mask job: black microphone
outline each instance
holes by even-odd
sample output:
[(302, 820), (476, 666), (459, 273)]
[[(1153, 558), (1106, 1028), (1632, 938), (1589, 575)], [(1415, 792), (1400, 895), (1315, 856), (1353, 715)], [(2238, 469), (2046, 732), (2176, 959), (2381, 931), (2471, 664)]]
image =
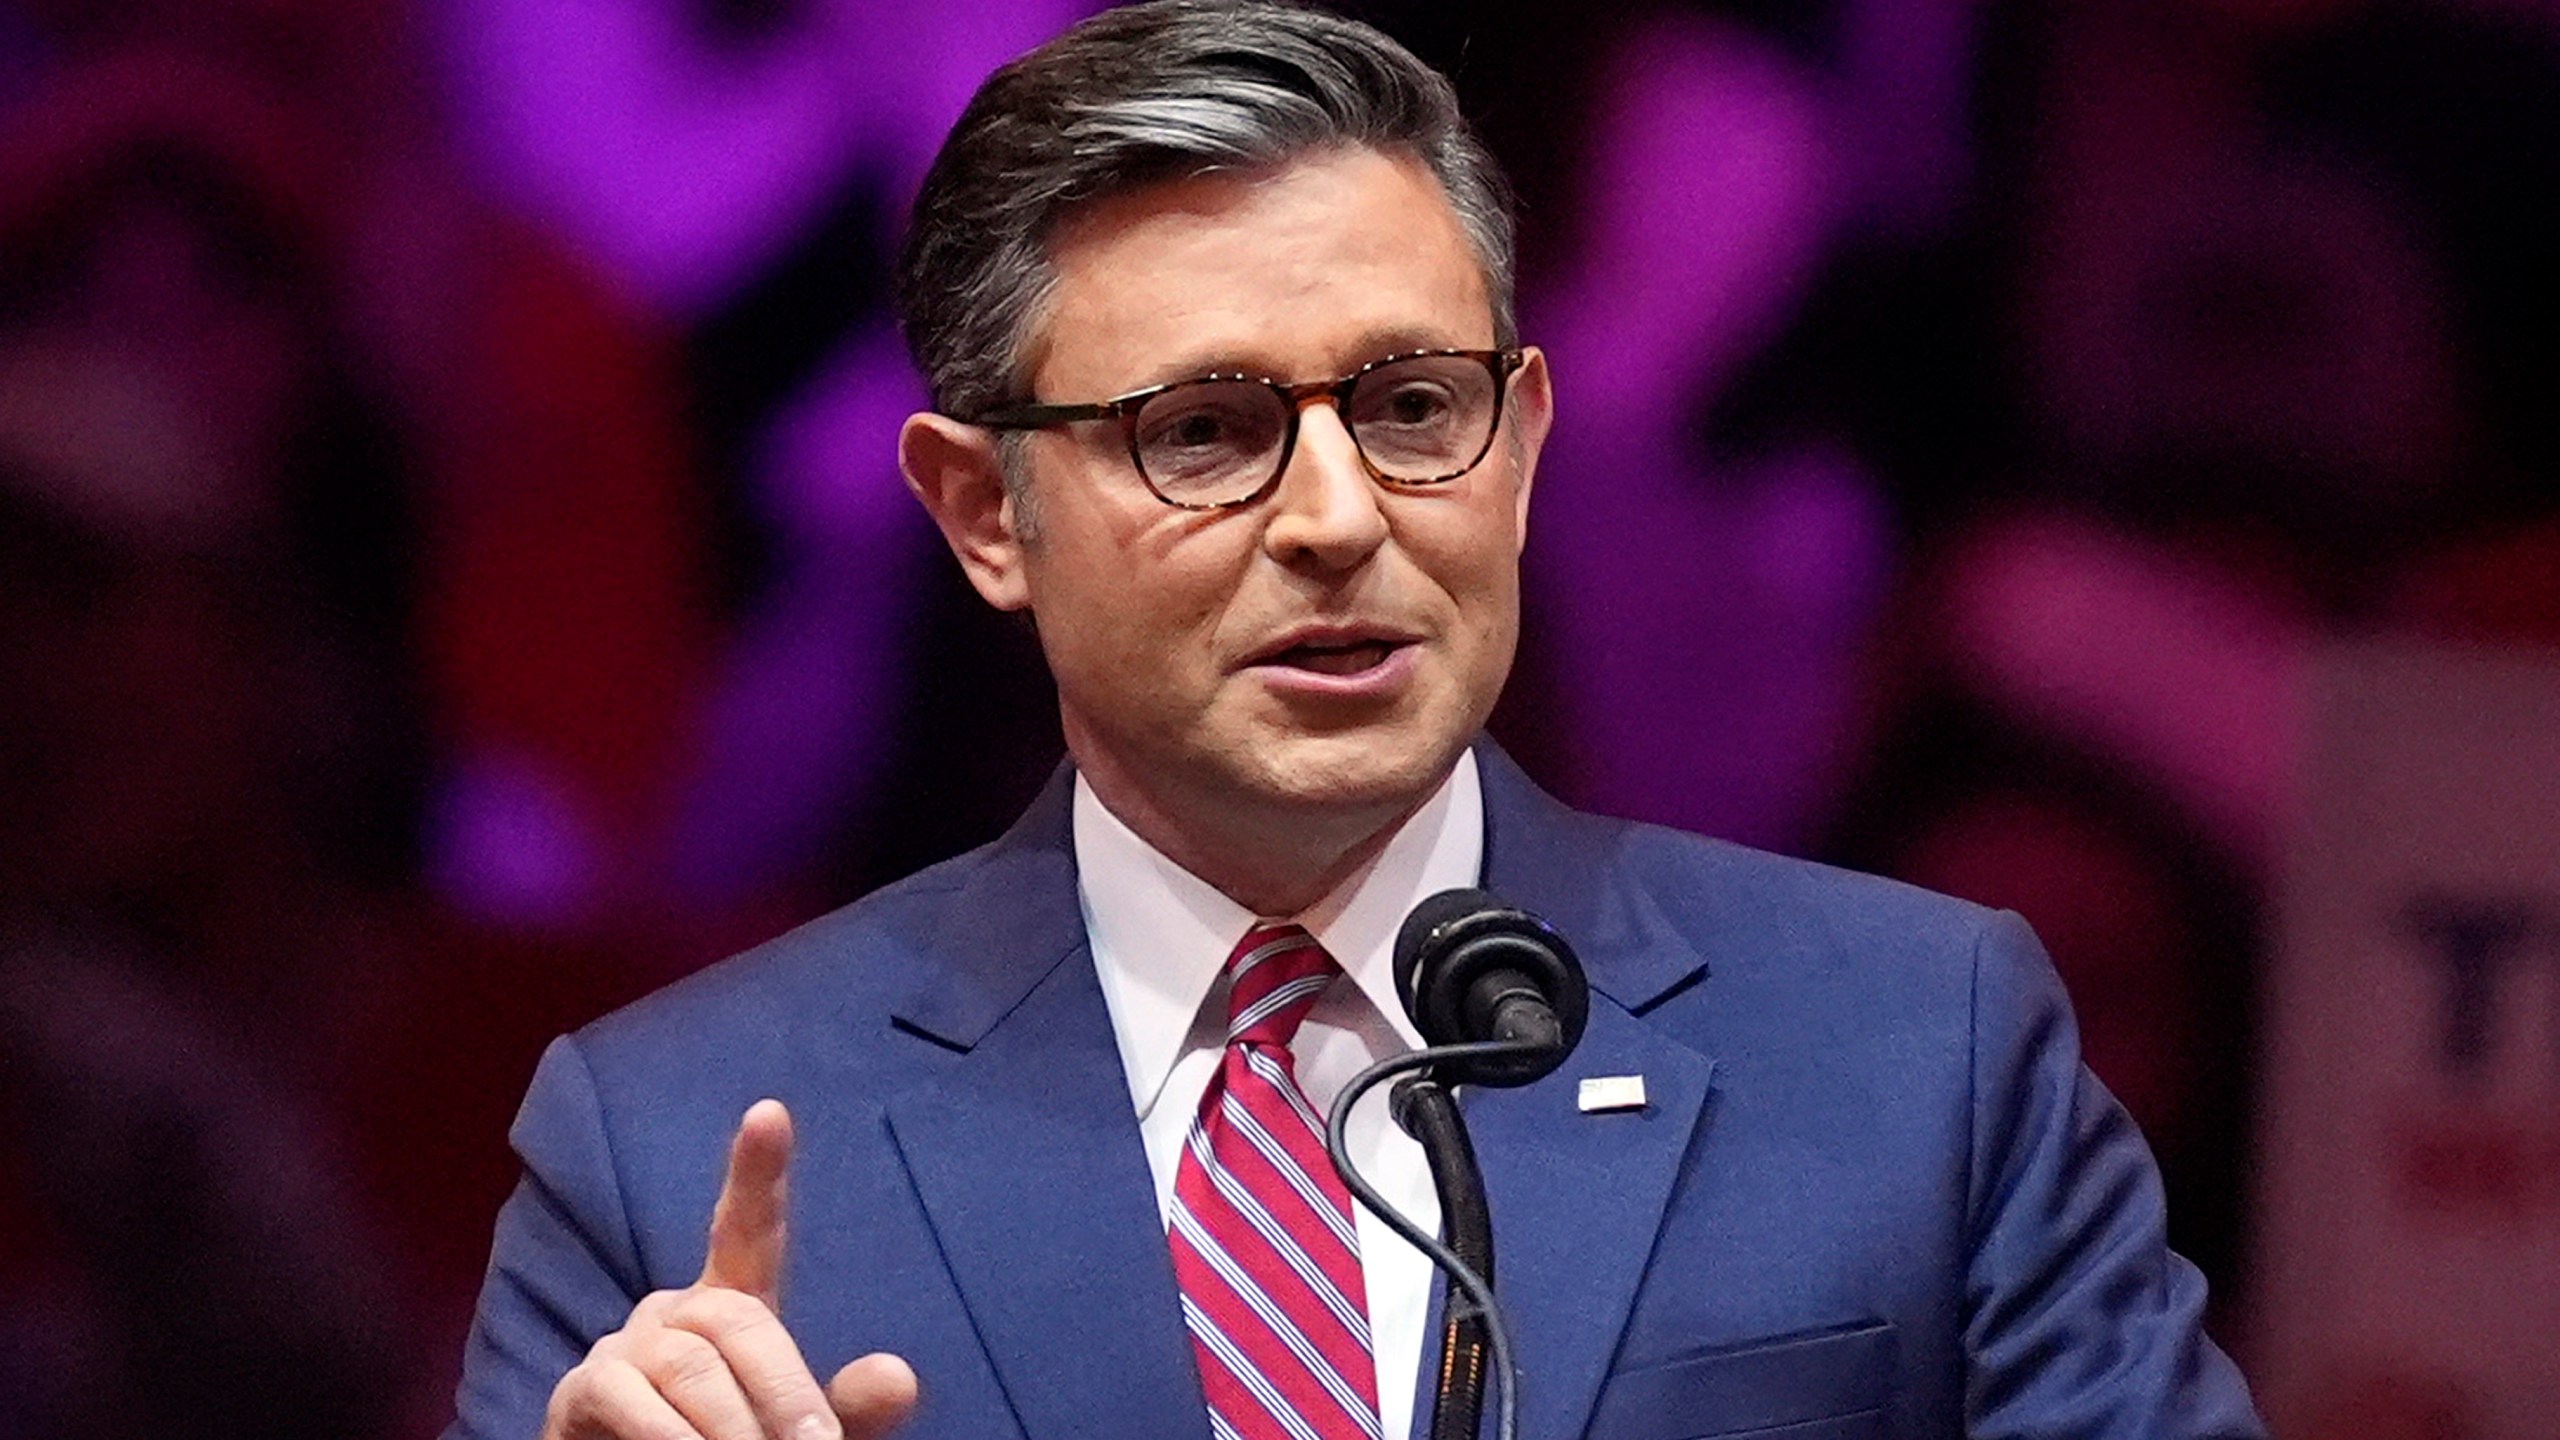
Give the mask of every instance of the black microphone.
[[(1428, 1440), (1476, 1440), (1487, 1374), (1500, 1377), (1496, 1440), (1516, 1440), (1518, 1374), (1493, 1285), (1493, 1242), (1483, 1182), (1452, 1087), (1463, 1082), (1502, 1088), (1526, 1084), (1556, 1070), (1582, 1036), (1588, 1017), (1588, 984), (1570, 947), (1541, 919), (1480, 890), (1458, 889), (1435, 894), (1416, 907), (1400, 928), (1392, 961), (1400, 998), (1425, 1041), (1425, 1048), (1379, 1061), (1361, 1072), (1335, 1099), (1326, 1126), (1327, 1155), (1353, 1196), (1446, 1272), (1453, 1287), (1443, 1318), (1442, 1361)], [(1390, 1115), (1423, 1146), (1441, 1206), (1446, 1244), (1397, 1211), (1352, 1165), (1345, 1143), (1349, 1116), (1358, 1099), (1377, 1084), (1405, 1074), (1391, 1098)]]
[(1433, 1072), (1446, 1083), (1507, 1087), (1527, 1084), (1555, 1070), (1579, 1042), (1588, 1019), (1588, 982), (1570, 946), (1539, 917), (1477, 889), (1452, 889), (1427, 898), (1412, 911), (1398, 933), (1393, 963), (1398, 993), (1426, 1043), (1432, 1047), (1499, 1041), (1517, 1046), (1502, 1052), (1439, 1062)]

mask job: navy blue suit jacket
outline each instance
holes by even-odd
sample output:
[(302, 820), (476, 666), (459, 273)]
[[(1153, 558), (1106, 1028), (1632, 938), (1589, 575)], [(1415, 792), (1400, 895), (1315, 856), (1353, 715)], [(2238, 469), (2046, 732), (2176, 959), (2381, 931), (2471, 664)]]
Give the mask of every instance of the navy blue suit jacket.
[[(2166, 1248), (2156, 1168), (2132, 1124), (2083, 1069), (2058, 978), (2021, 921), (1895, 884), (1564, 809), (1484, 747), (1488, 888), (1549, 918), (1578, 948), (1594, 987), (1587, 1037), (1561, 1071), (1525, 1089), (1467, 1095), (1522, 1369), (1522, 1434), (1532, 1440), (2070, 1436), (2146, 1440), (2259, 1435), (2241, 1379), (2198, 1330), (2202, 1281)], [(1064, 773), (1008, 834), (562, 1039), (545, 1056), (512, 1136), (526, 1176), (504, 1210), (468, 1353), (454, 1437), (532, 1437), (557, 1378), (646, 1293), (695, 1278), (732, 1128), (757, 1097), (787, 1101), (798, 1133), (783, 1314), (819, 1377), (870, 1349), (905, 1355), (922, 1377), (914, 1437), (1206, 1440), (1209, 1433), (1141, 1141), (1080, 919)], [(1578, 1080), (1642, 1074), (1650, 1103), (1641, 1112), (1581, 1114)]]

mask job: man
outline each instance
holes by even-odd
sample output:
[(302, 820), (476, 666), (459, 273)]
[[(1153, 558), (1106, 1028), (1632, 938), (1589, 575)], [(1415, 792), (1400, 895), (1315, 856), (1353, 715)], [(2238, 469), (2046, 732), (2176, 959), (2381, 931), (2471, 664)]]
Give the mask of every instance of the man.
[[(2256, 1435), (2240, 1380), (2197, 1331), (2201, 1282), (2163, 1248), (2157, 1177), (2129, 1123), (2080, 1068), (2059, 986), (2018, 923), (1900, 887), (1562, 810), (1477, 738), (1513, 657), (1529, 491), (1552, 408), (1545, 359), (1511, 334), (1510, 236), (1499, 185), (1440, 79), (1365, 26), (1250, 0), (1113, 11), (998, 73), (969, 107), (926, 183), (901, 281), (909, 336), (938, 407), (903, 428), (902, 469), (982, 596), (1032, 618), (1055, 677), (1071, 765), (1008, 835), (587, 1029), (547, 1055), (514, 1135), (528, 1175), (502, 1216), (454, 1434), (828, 1440), (840, 1435), (1312, 1437), (1404, 1435), (1428, 1402), (1429, 1271), (1341, 1195), (1305, 1124), (1362, 1064), (1416, 1043), (1385, 972), (1393, 930), (1418, 899), (1477, 881), (1549, 917), (1580, 949), (1596, 991), (1583, 1044), (1544, 1082), (1468, 1096), (1522, 1368), (1523, 1433), (1534, 1436)], [(1390, 1195), (1437, 1222), (1412, 1144), (1367, 1112), (1350, 1141)], [(1579, 1083), (1641, 1076), (1641, 1104), (1586, 1114)]]

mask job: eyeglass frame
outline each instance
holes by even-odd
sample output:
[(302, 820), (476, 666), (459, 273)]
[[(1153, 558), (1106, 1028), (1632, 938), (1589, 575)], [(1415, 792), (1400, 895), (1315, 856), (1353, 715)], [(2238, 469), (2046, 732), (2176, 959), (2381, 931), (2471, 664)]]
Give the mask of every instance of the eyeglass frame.
[[(1119, 419), (1132, 467), (1151, 495), (1168, 506), (1194, 512), (1237, 510), (1260, 503), (1276, 489), (1293, 456), (1303, 410), (1309, 399), (1326, 398), (1330, 403), (1372, 481), (1393, 488), (1425, 488), (1461, 478), (1482, 464), (1501, 428), (1512, 376), (1527, 364), (1525, 346), (1480, 349), (1446, 348), (1399, 352), (1368, 362), (1346, 376), (1327, 380), (1288, 382), (1240, 372), (1216, 372), (1149, 386), (1101, 401), (1078, 403), (1024, 403), (987, 410), (969, 423), (985, 429), (1020, 432), (1104, 419)], [(1286, 420), (1276, 463), (1264, 481), (1241, 499), (1192, 503), (1167, 496), (1148, 473), (1139, 452), (1138, 413), (1148, 401), (1171, 391), (1203, 383), (1259, 383), (1284, 399)], [(1347, 414), (1353, 389), (1365, 376), (1390, 365), (1430, 358), (1465, 358), (1484, 364), (1493, 381), (1493, 420), (1478, 451), (1462, 466), (1440, 475), (1415, 480), (1388, 475), (1370, 458)]]

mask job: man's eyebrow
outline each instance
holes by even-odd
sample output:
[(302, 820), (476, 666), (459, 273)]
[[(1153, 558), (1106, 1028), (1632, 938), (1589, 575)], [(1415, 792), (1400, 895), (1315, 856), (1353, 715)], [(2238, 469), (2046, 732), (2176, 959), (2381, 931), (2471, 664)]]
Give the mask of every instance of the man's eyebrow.
[(1488, 348), (1494, 343), (1489, 335), (1480, 340), (1440, 327), (1400, 327), (1370, 332), (1363, 337), (1359, 347), (1359, 364), (1365, 364), (1394, 355), (1426, 350)]
[(1354, 372), (1363, 366), (1393, 355), (1429, 350), (1490, 347), (1491, 339), (1476, 341), (1439, 327), (1399, 326), (1366, 332), (1337, 356), (1327, 374), (1287, 374), (1250, 351), (1235, 348), (1209, 351), (1150, 368), (1149, 378), (1129, 390), (1215, 375), (1243, 375), (1289, 382), (1332, 378)]

